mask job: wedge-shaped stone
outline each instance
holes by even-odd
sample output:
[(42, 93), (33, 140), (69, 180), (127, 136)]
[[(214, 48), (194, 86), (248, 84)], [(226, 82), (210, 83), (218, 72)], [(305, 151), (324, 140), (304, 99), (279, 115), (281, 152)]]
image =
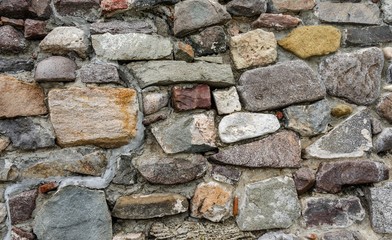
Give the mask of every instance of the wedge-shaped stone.
[(109, 33), (106, 33), (102, 35), (92, 35), (92, 45), (97, 56), (111, 60), (149, 60), (167, 58), (172, 54), (173, 46), (168, 38), (139, 33), (117, 34), (113, 35)]
[(50, 117), (57, 136), (58, 145), (65, 146), (86, 145), (90, 144), (109, 148), (118, 147), (126, 144), (136, 133), (137, 110), (138, 112), (137, 98), (135, 90), (127, 88), (71, 88), (67, 89), (54, 89), (49, 92), (48, 97), (50, 112)]
[(244, 107), (247, 111), (262, 111), (280, 108), (297, 103), (319, 100), (326, 95), (325, 87), (310, 67), (304, 62), (304, 61), (299, 60), (275, 64), (272, 66), (259, 68), (247, 71), (242, 74), (239, 80), (239, 84), (237, 88)]
[(373, 230), (378, 233), (392, 233), (392, 200), (391, 202), (392, 194), (392, 182), (386, 182), (384, 185), (370, 188), (365, 192), (369, 204), (370, 214), (370, 218)]
[(301, 160), (301, 149), (299, 139), (295, 133), (290, 131), (282, 131), (257, 141), (241, 145), (230, 146), (226, 148), (220, 149), (219, 153), (215, 154), (210, 157), (213, 160), (228, 164), (250, 167), (271, 167), (276, 168), (299, 167)]
[(234, 85), (235, 83), (234, 77), (230, 65), (201, 62), (193, 63), (188, 63), (184, 61), (150, 61), (146, 63), (139, 63), (129, 64), (128, 67), (134, 74), (142, 88), (152, 85), (166, 85), (180, 83), (204, 83), (213, 86), (221, 87)]
[(154, 193), (156, 194), (142, 195), (137, 195), (123, 196), (118, 199), (112, 211), (112, 216), (117, 218), (126, 219), (147, 219), (166, 216), (178, 214), (184, 212), (188, 211), (188, 202), (187, 198), (183, 196), (178, 194), (166, 193)]
[(368, 113), (364, 110), (350, 117), (335, 127), (335, 128), (312, 144), (305, 149), (305, 157), (308, 158), (331, 159), (357, 157), (361, 157), (372, 148), (372, 143), (371, 122)]

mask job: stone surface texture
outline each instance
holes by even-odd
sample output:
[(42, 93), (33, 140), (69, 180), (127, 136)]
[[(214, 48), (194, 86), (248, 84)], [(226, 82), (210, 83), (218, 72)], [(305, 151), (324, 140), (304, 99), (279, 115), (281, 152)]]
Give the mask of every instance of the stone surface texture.
[(390, 122), (392, 122), (392, 94), (383, 95), (380, 101), (376, 107), (377, 110), (380, 115), (381, 116)]
[(392, 23), (392, 3), (390, 1), (386, 0), (382, 0), (381, 3), (381, 9), (383, 13), (383, 20), (388, 23)]
[(34, 78), (37, 82), (54, 81), (74, 81), (76, 78), (76, 66), (75, 62), (68, 58), (59, 56), (53, 56), (40, 61), (37, 65)]
[(87, 83), (114, 83), (121, 84), (122, 82), (119, 76), (116, 66), (108, 64), (92, 63), (94, 64), (89, 64), (84, 66), (78, 70), (79, 76), (80, 77), (82, 82)]
[(383, 184), (385, 185), (374, 187), (370, 187), (366, 193), (366, 197), (369, 203), (370, 214), (370, 218), (372, 225), (373, 230), (378, 233), (392, 233), (392, 229), (391, 224), (392, 223), (391, 204), (390, 198), (392, 195), (392, 186), (390, 182)]
[(0, 27), (0, 33), (2, 37), (1, 36), (0, 43), (0, 53), (18, 53), (23, 51), (26, 47), (26, 42), (24, 38), (23, 39), (23, 34), (11, 26), (7, 25)]
[(293, 28), (297, 26), (301, 21), (301, 19), (289, 15), (279, 14), (268, 13), (264, 13), (259, 16), (257, 20), (252, 23), (252, 27), (255, 28), (263, 28), (261, 27), (268, 28), (273, 28), (277, 30), (281, 30)]
[(313, 0), (272, 0), (272, 4), (274, 8), (275, 9), (280, 12), (291, 11), (297, 11), (308, 10), (312, 9), (315, 5), (315, 1)]
[(202, 56), (221, 53), (226, 52), (227, 46), (227, 39), (225, 31), (223, 27), (219, 26), (214, 26), (205, 29), (199, 33), (187, 37), (186, 42), (190, 44), (193, 48), (196, 56)]
[(154, 31), (152, 27), (149, 23), (142, 21), (143, 20), (133, 19), (135, 20), (127, 21), (123, 21), (115, 20), (104, 22), (95, 22), (90, 25), (90, 30), (91, 34), (103, 34), (105, 33), (116, 34), (141, 33), (148, 34), (153, 33)]
[(302, 194), (306, 192), (312, 188), (316, 182), (315, 175), (311, 169), (304, 167), (303, 167), (299, 169), (293, 174), (293, 178), (296, 188), (298, 194)]
[(375, 152), (379, 153), (382, 152), (388, 151), (392, 149), (392, 128), (384, 128), (378, 135), (373, 138), (373, 145)]
[(229, 2), (226, 6), (227, 10), (231, 15), (236, 16), (244, 16), (248, 17), (257, 16), (261, 14), (262, 13), (266, 12), (267, 8), (267, 2), (269, 1), (261, 0), (234, 0)]
[(356, 28), (349, 28), (345, 30), (345, 44), (349, 46), (370, 46), (377, 45), (380, 43), (392, 42), (392, 31), (390, 27), (388, 26), (374, 26), (376, 27)]
[(182, 87), (178, 86), (174, 86), (171, 91), (172, 103), (173, 107), (178, 111), (184, 111), (196, 109), (211, 109), (211, 99), (210, 86), (203, 84), (205, 85), (199, 85), (189, 88)]
[(232, 88), (224, 89), (217, 89), (212, 92), (213, 97), (216, 105), (217, 111), (219, 115), (228, 114), (241, 110), (241, 105), (237, 91), (235, 87), (230, 87)]
[(26, 191), (13, 196), (9, 199), (9, 209), (11, 222), (12, 224), (16, 224), (21, 223), (30, 219), (35, 208), (36, 200), (38, 194), (37, 190), (29, 190), (31, 191)]

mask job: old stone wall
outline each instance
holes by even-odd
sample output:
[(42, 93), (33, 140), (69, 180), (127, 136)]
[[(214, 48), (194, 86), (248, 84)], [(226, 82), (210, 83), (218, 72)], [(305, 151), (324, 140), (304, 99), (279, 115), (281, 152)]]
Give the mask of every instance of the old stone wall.
[(0, 239), (25, 240), (113, 240), (167, 239), (352, 240), (392, 240), (392, 182), (388, 174), (392, 163), (392, 4), (391, 0), (51, 0), (0, 0)]

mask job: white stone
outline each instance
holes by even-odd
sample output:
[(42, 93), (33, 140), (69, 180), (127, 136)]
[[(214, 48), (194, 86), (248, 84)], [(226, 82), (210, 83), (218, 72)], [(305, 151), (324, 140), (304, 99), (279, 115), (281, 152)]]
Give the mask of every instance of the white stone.
[(213, 96), (217, 109), (219, 115), (229, 114), (241, 110), (241, 103), (240, 103), (238, 94), (236, 89), (234, 86), (228, 89), (216, 89), (216, 90), (212, 92)]
[[(392, 47), (386, 47), (382, 49), (384, 54), (385, 59), (389, 60), (392, 59)], [(391, 3), (392, 5), (392, 2)]]

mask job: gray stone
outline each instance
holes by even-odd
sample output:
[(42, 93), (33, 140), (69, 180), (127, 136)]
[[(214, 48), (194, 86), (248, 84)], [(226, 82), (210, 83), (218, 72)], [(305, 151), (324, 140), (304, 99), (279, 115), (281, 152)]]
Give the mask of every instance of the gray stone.
[(61, 239), (80, 239), (103, 240), (112, 240), (112, 223), (111, 218), (106, 201), (104, 191), (90, 190), (85, 188), (73, 186), (67, 186), (56, 192), (48, 201), (43, 204), (42, 208), (37, 211), (33, 227), (35, 233), (38, 239), (44, 240)]
[(392, 149), (392, 128), (384, 128), (381, 133), (374, 137), (373, 142), (374, 151), (377, 153), (388, 151)]
[(264, 234), (257, 240), (299, 240), (299, 238), (291, 234), (286, 234), (282, 232), (269, 232)]
[(234, 85), (235, 81), (233, 75), (230, 65), (224, 64), (218, 64), (201, 62), (193, 63), (187, 63), (184, 61), (150, 61), (146, 63), (129, 64), (128, 67), (134, 74), (142, 88), (152, 85), (164, 85), (182, 83), (205, 83), (211, 86), (224, 87)]
[(2, 36), (0, 39), (0, 53), (17, 53), (21, 52), (25, 49), (27, 45), (23, 35), (22, 33), (16, 30), (16, 29), (9, 25), (5, 25), (0, 27), (0, 35)]
[(243, 140), (257, 137), (272, 133), (276, 131), (280, 128), (280, 124), (278, 120), (275, 115), (271, 114), (253, 113), (240, 112), (236, 113), (233, 113), (222, 118), (219, 124), (219, 136), (223, 143), (231, 143)]
[(222, 26), (213, 26), (206, 29), (197, 34), (192, 35), (186, 38), (185, 42), (189, 43), (193, 48), (196, 56), (202, 56), (221, 53), (225, 52), (227, 48), (227, 44), (228, 38), (227, 40), (226, 34)]
[(240, 103), (238, 94), (235, 86), (234, 86), (227, 89), (217, 89), (212, 92), (216, 107), (219, 115), (228, 114), (241, 110), (241, 103)]
[(381, 49), (373, 47), (359, 50), (351, 53), (342, 53), (331, 56), (325, 59), (319, 66), (319, 72), (322, 80), (325, 84), (328, 93), (333, 96), (345, 98), (354, 103), (360, 105), (368, 105), (374, 102), (380, 95), (381, 75), (384, 64), (384, 57)]
[(381, 9), (383, 13), (383, 18), (384, 22), (388, 23), (392, 23), (392, 2), (387, 0), (381, 0)]
[(150, 9), (160, 4), (174, 4), (179, 2), (181, 0), (130, 0), (129, 3), (131, 8), (134, 8), (139, 10)]
[(381, 43), (391, 42), (392, 40), (392, 31), (390, 27), (388, 26), (374, 26), (376, 27), (356, 28), (350, 28), (345, 30), (345, 44), (349, 46), (367, 46), (378, 45)]
[(377, 4), (369, 3), (339, 3), (325, 2), (321, 2), (317, 4), (320, 20), (325, 22), (340, 23), (345, 23), (366, 24), (375, 25), (381, 23), (380, 14), (380, 10)]
[(390, 84), (391, 82), (392, 84), (392, 64), (390, 64), (387, 70), (386, 75), (386, 82)]
[(289, 228), (300, 216), (301, 207), (298, 199), (295, 187), (294, 182), (291, 178), (280, 176), (252, 183), (246, 184), (244, 191), (240, 196), (239, 205), (239, 214), (236, 219), (236, 221), (240, 229), (244, 231), (250, 231), (280, 228)]
[(154, 32), (153, 28), (148, 22), (136, 19), (135, 20), (127, 21), (123, 21), (115, 20), (107, 22), (95, 22), (90, 25), (90, 30), (91, 34), (105, 34), (103, 33), (118, 34), (139, 33), (150, 34)]
[(321, 239), (322, 240), (364, 240), (359, 232), (355, 231), (340, 230), (338, 231), (328, 232), (323, 235)]
[(386, 182), (383, 186), (372, 187), (368, 188), (365, 193), (369, 204), (370, 214), (370, 218), (373, 230), (378, 233), (392, 233), (392, 200), (391, 202), (392, 194), (392, 182)]
[(230, 14), (226, 11), (224, 7), (217, 2), (209, 0), (189, 0), (187, 1), (183, 1), (175, 5), (174, 22), (174, 26), (173, 30), (176, 37), (182, 37), (200, 28), (207, 27), (213, 25), (221, 24), (225, 23), (231, 19)]
[(301, 149), (299, 139), (296, 134), (290, 131), (282, 131), (257, 141), (241, 145), (235, 145), (220, 149), (219, 153), (210, 156), (210, 159), (227, 164), (250, 167), (263, 167), (282, 168), (299, 167), (301, 160)]
[(0, 120), (0, 133), (9, 138), (12, 142), (13, 147), (19, 148), (25, 150), (33, 150), (38, 148), (42, 148), (51, 147), (55, 146), (55, 135), (52, 127), (50, 123), (47, 119), (33, 118), (27, 118), (23, 118), (11, 119)]
[(142, 95), (143, 95), (143, 110), (146, 115), (152, 114), (157, 112), (161, 109), (168, 105), (169, 99), (169, 95), (167, 91), (163, 90), (161, 91), (144, 91)]
[(0, 223), (3, 223), (6, 219), (7, 215), (7, 211), (6, 204), (4, 203), (0, 203)]
[(350, 157), (361, 157), (372, 148), (372, 143), (371, 124), (369, 116), (367, 112), (363, 110), (350, 117), (338, 125), (332, 130), (317, 140), (305, 149), (305, 157), (308, 158), (331, 159)]
[(330, 107), (327, 100), (322, 100), (315, 103), (308, 105), (303, 105), (291, 106), (283, 110), (286, 120), (286, 127), (293, 130), (297, 132), (302, 136), (313, 136), (325, 132), (327, 128), (328, 124), (330, 120)]
[(27, 71), (31, 71), (34, 67), (34, 61), (30, 59), (14, 59), (0, 58), (0, 72), (10, 72)]
[[(322, 99), (326, 94), (324, 85), (317, 77), (311, 68), (303, 61), (297, 60), (277, 64), (272, 66), (259, 68), (247, 71), (242, 74), (239, 80), (239, 85), (237, 88), (244, 107), (247, 111), (259, 111), (275, 109), (298, 103)], [(287, 76), (290, 76), (289, 82)]]
[(171, 111), (167, 108), (164, 108), (159, 111), (150, 115), (144, 117), (143, 122), (142, 120), (143, 125), (147, 126), (159, 121), (167, 119), (170, 114)]
[(99, 16), (100, 0), (85, 0), (81, 1), (69, 0), (55, 0), (54, 3), (56, 10), (60, 15), (65, 16), (79, 17), (85, 19), (89, 21), (95, 21)]
[(234, 184), (240, 180), (241, 175), (241, 171), (238, 169), (230, 166), (222, 165), (213, 165), (211, 172), (211, 177), (215, 180), (221, 182), (230, 184)]
[(86, 65), (85, 65), (81, 68), (78, 70), (79, 76), (80, 77), (82, 82), (87, 83), (114, 83), (121, 84), (123, 83), (120, 79), (116, 66), (108, 64), (100, 63), (91, 63)]
[(74, 61), (68, 58), (60, 56), (53, 56), (43, 60), (38, 63), (36, 68), (34, 77), (37, 82), (56, 81), (74, 81), (76, 77), (76, 73), (75, 72), (77, 67)]
[(171, 114), (169, 118), (164, 121), (154, 124), (151, 130), (160, 145), (165, 152), (170, 154), (184, 152), (205, 152), (216, 148), (215, 137), (216, 139), (216, 132), (214, 118), (214, 111), (209, 111), (207, 112), (190, 115), (186, 114)]
[(371, 118), (372, 134), (375, 135), (381, 133), (383, 129), (383, 125), (381, 121), (379, 119), (372, 117), (374, 118)]
[(132, 161), (132, 157), (124, 155), (122, 156), (121, 156), (117, 163), (116, 173), (112, 181), (112, 183), (116, 184), (127, 185), (131, 185), (135, 184), (137, 180), (137, 176), (138, 172), (136, 168), (133, 166)]
[(362, 206), (359, 198), (351, 196), (343, 198), (344, 197), (339, 198), (321, 197), (316, 198), (314, 197), (308, 198), (304, 200), (303, 212), (302, 215), (304, 219), (305, 223), (308, 227), (315, 227), (328, 228), (332, 227), (337, 228), (344, 228), (352, 225), (357, 221), (362, 221), (366, 215), (365, 210)]
[(247, 17), (258, 16), (262, 13), (265, 13), (267, 9), (267, 2), (269, 1), (263, 0), (234, 0), (229, 2), (226, 6), (227, 10), (231, 15), (236, 16), (243, 16)]

